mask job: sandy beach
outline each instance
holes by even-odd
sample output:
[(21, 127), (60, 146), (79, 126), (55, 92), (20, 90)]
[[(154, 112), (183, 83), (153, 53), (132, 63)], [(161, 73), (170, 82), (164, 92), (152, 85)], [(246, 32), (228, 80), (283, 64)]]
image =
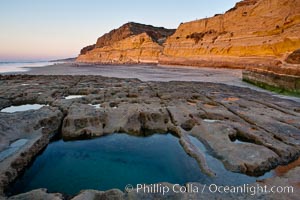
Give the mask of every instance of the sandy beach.
[(185, 66), (164, 66), (147, 64), (141, 65), (105, 65), (89, 64), (67, 63), (58, 64), (51, 65), (44, 67), (26, 68), (30, 70), (24, 72), (20, 72), (20, 74), (40, 75), (99, 75), (107, 77), (128, 78), (137, 78), (143, 81), (160, 81), (164, 82), (173, 81), (189, 81), (214, 82), (227, 84), (231, 85), (242, 86), (247, 86), (248, 84), (241, 82), (241, 70), (224, 69), (216, 68), (204, 68)]

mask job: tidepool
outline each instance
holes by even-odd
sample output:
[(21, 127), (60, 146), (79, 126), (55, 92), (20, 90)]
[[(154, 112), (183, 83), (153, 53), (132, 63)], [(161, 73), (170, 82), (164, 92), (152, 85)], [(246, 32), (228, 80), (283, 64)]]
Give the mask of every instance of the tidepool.
[[(77, 194), (80, 190), (89, 189), (105, 190), (116, 188), (123, 190), (127, 184), (150, 184), (162, 182), (169, 182), (175, 184), (184, 184), (188, 182), (199, 182), (203, 184), (214, 183), (221, 185), (235, 185), (254, 182), (259, 178), (231, 172), (226, 170), (221, 162), (209, 154), (203, 145), (195, 138), (191, 138), (194, 144), (199, 148), (206, 153), (208, 165), (217, 173), (217, 177), (213, 178), (209, 177), (201, 172), (196, 161), (185, 153), (179, 142), (178, 138), (170, 134), (157, 134), (146, 137), (139, 137), (118, 133), (94, 139), (77, 141), (67, 141), (59, 140), (51, 142), (43, 152), (36, 158), (32, 164), (16, 181), (9, 189), (8, 194), (17, 194), (29, 191), (38, 188), (47, 188), (49, 192), (58, 192), (70, 195)], [(263, 178), (270, 176), (270, 174), (266, 174)]]

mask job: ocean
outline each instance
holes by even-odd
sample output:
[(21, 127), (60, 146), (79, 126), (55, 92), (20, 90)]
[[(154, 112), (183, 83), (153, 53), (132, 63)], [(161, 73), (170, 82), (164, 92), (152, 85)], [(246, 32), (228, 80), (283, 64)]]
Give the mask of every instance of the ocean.
[(54, 64), (54, 63), (46, 61), (36, 61), (32, 62), (0, 62), (0, 74), (6, 73), (17, 72), (24, 72), (29, 70), (29, 68), (36, 67), (43, 67), (45, 66)]

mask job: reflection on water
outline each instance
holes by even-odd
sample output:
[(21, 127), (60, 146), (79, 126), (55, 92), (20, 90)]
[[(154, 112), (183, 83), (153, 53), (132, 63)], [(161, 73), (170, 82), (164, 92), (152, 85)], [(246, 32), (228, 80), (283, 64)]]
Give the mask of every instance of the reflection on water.
[(46, 188), (51, 192), (60, 192), (68, 194), (75, 194), (84, 189), (89, 189), (106, 190), (116, 188), (123, 190), (127, 184), (149, 183), (167, 182), (182, 184), (189, 182), (211, 183), (233, 185), (255, 182), (256, 178), (240, 174), (229, 172), (224, 168), (221, 162), (210, 156), (208, 158), (208, 164), (216, 171), (218, 176), (214, 179), (202, 174), (196, 161), (187, 155), (180, 145), (178, 139), (170, 134), (164, 135), (158, 134), (147, 137), (137, 137), (124, 134), (113, 134), (95, 139), (79, 141), (73, 141), (65, 142), (61, 140), (50, 143), (43, 153), (38, 156), (30, 168), (17, 181), (10, 189), (9, 193), (16, 194), (38, 188)]
[(222, 162), (211, 155), (210, 154), (205, 147), (197, 138), (190, 136), (190, 139), (194, 145), (198, 147), (201, 151), (205, 153), (207, 163), (210, 168), (211, 168), (215, 173), (216, 171), (217, 177), (213, 180), (220, 184), (233, 185), (248, 183), (254, 182), (257, 180), (268, 178), (273, 176), (273, 171), (266, 173), (262, 176), (258, 177), (252, 177), (244, 174), (236, 173), (226, 170)]
[(171, 135), (155, 135), (148, 137), (136, 137), (125, 134), (112, 134), (112, 135), (101, 137), (96, 139), (79, 141), (73, 141), (65, 142), (61, 140), (50, 143), (44, 152), (37, 158), (33, 164), (17, 182), (11, 190), (15, 193), (19, 193), (28, 191), (37, 188), (46, 188), (53, 192), (57, 191), (69, 194), (74, 194), (83, 189), (92, 189), (105, 190), (113, 188), (120, 188), (122, 191), (127, 184), (167, 182), (178, 183), (184, 183), (188, 181), (196, 181), (202, 179), (204, 176), (200, 171), (195, 160), (187, 155), (181, 147), (177, 138)]
[(7, 158), (8, 157), (16, 152), (23, 146), (28, 142), (28, 139), (20, 139), (10, 144), (10, 146), (6, 149), (0, 152), (0, 162)]
[(2, 109), (0, 112), (12, 113), (17, 112), (24, 111), (33, 110), (37, 110), (44, 106), (48, 106), (47, 105), (39, 104), (25, 104), (27, 105), (13, 106), (12, 106)]
[(69, 99), (74, 99), (81, 98), (87, 95), (68, 95), (70, 96), (67, 96), (64, 98), (68, 100)]
[(97, 109), (100, 109), (101, 108), (101, 104), (87, 104), (91, 106), (92, 106)]

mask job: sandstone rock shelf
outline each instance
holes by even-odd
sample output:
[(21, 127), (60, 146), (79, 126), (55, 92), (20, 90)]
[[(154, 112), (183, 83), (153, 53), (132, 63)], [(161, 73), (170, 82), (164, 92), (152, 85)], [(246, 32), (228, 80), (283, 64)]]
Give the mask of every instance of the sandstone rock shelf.
[(275, 91), (282, 93), (286, 93), (291, 95), (295, 95), (299, 96), (300, 92), (300, 77), (298, 76), (283, 74), (279, 74), (273, 71), (274, 70), (268, 71), (264, 70), (260, 68), (255, 68), (251, 69), (248, 69), (243, 71), (243, 80), (256, 85), (263, 88)]
[(282, 92), (286, 92), (286, 93), (300, 96), (300, 64), (299, 55), (300, 49), (299, 49), (290, 54), (286, 59), (281, 66), (274, 67), (270, 66), (266, 66), (248, 67), (243, 71), (243, 80), (254, 84), (264, 88)]
[[(1, 191), (10, 182), (14, 180), (17, 176), (39, 151), (48, 144), (49, 140), (54, 133), (61, 129), (62, 138), (69, 139), (76, 139), (97, 137), (116, 132), (124, 132), (136, 135), (145, 135), (170, 132), (178, 136), (182, 140), (183, 148), (192, 150), (191, 155), (200, 161), (199, 163), (204, 169), (209, 171), (209, 166), (205, 166), (205, 159), (199, 154), (193, 155), (193, 149), (185, 138), (190, 134), (201, 140), (224, 165), (230, 171), (254, 175), (260, 175), (280, 165), (288, 164), (300, 156), (300, 107), (299, 103), (274, 97), (248, 89), (220, 84), (185, 82), (143, 82), (136, 79), (129, 79), (107, 78), (99, 76), (44, 76), (12, 75), (10, 76), (0, 76), (0, 108), (27, 103), (46, 104), (50, 105), (39, 110), (13, 113), (0, 113), (0, 132), (3, 137), (1, 141), (1, 150), (5, 149), (14, 141), (22, 138), (30, 140), (19, 152), (0, 163)], [(126, 199), (130, 195), (137, 199), (142, 197), (113, 190), (112, 193)], [(55, 194), (48, 194), (41, 190), (36, 190), (33, 194), (46, 195), (53, 195), (59, 199), (61, 195)], [(71, 99), (64, 99), (68, 95), (86, 95), (81, 98)], [(299, 166), (285, 175), (289, 177), (298, 172)], [(98, 195), (98, 191), (90, 191), (87, 195)], [(101, 104), (101, 108), (96, 108), (90, 104)], [(21, 91), (19, 88), (20, 83), (26, 84)], [(77, 199), (87, 194), (83, 192)], [(274, 179), (281, 182), (284, 178)], [(108, 192), (99, 192), (104, 196)], [(237, 143), (237, 139), (244, 142)], [(32, 195), (32, 193), (22, 195)]]

